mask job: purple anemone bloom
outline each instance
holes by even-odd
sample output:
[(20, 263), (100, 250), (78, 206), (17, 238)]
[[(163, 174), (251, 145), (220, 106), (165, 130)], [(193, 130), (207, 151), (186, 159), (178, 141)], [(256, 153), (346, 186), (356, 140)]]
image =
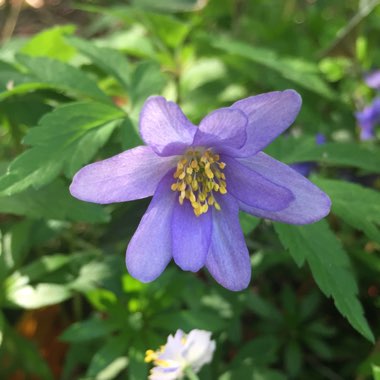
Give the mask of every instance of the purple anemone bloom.
[(249, 285), (251, 274), (250, 257), (239, 222), (239, 209), (257, 216), (291, 224), (304, 224), (316, 222), (329, 213), (331, 203), (329, 197), (304, 177), (288, 166), (260, 151), (293, 123), (301, 107), (301, 97), (293, 89), (281, 92), (271, 92), (243, 99), (226, 108), (222, 108), (212, 112), (201, 121), (198, 127), (191, 123), (176, 104), (158, 96), (150, 97), (145, 103), (141, 112), (139, 125), (141, 137), (146, 144), (124, 152), (108, 159), (88, 165), (76, 174), (70, 188), (71, 194), (81, 200), (102, 204), (128, 201), (153, 196), (150, 204), (127, 248), (126, 263), (129, 274), (143, 282), (150, 282), (161, 274), (172, 258), (181, 269), (196, 272), (205, 266), (218, 283), (231, 290), (242, 290)]
[(365, 75), (364, 79), (367, 86), (371, 88), (380, 90), (380, 70), (375, 70)]
[(374, 130), (376, 125), (380, 124), (380, 98), (375, 98), (373, 102), (369, 105), (365, 107), (362, 111), (355, 114), (360, 130), (360, 139), (364, 141), (365, 140), (369, 140), (374, 138)]

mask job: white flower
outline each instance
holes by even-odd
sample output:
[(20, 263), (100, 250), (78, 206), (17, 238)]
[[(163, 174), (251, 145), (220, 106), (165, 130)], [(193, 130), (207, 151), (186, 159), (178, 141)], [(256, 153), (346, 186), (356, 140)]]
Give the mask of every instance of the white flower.
[(148, 350), (146, 353), (145, 362), (153, 362), (155, 366), (151, 371), (149, 378), (151, 380), (172, 380), (183, 379), (186, 368), (190, 367), (195, 374), (207, 363), (211, 362), (215, 346), (215, 341), (211, 340), (211, 333), (207, 331), (194, 329), (187, 335), (181, 330), (177, 330), (174, 336), (169, 335), (166, 345), (162, 346), (158, 351)]

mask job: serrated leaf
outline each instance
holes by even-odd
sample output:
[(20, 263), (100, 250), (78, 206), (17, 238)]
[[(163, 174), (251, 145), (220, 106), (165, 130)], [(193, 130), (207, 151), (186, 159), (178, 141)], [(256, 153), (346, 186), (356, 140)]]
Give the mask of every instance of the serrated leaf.
[(91, 223), (104, 222), (109, 221), (109, 215), (104, 208), (98, 205), (81, 202), (72, 197), (68, 190), (68, 185), (61, 180), (57, 180), (52, 183), (38, 190), (32, 189), (27, 190), (21, 193), (10, 196), (0, 197), (0, 212), (18, 215), (22, 215), (34, 218), (40, 218), (61, 220), (82, 221)]
[(18, 55), (17, 59), (23, 66), (27, 68), (29, 77), (32, 82), (43, 87), (45, 86), (58, 89), (74, 95), (94, 99), (102, 102), (111, 103), (111, 99), (99, 89), (97, 83), (80, 70), (68, 64), (59, 61), (44, 57), (32, 57), (24, 55)]
[(314, 177), (313, 182), (328, 194), (332, 201), (332, 211), (353, 227), (361, 230), (371, 239), (380, 243), (380, 192), (369, 188), (365, 188), (357, 184), (336, 180), (330, 180)]
[(103, 47), (99, 47), (94, 44), (79, 38), (71, 37), (67, 38), (68, 42), (86, 56), (91, 59), (92, 62), (106, 73), (115, 77), (126, 90), (128, 90), (130, 81), (129, 72), (129, 65), (126, 57), (117, 50)]
[(343, 316), (345, 316), (354, 328), (370, 341), (374, 341), (373, 335), (364, 316), (364, 312), (361, 304), (357, 297), (358, 291), (357, 285), (350, 264), (348, 256), (331, 230), (330, 230), (326, 221), (319, 221), (321, 222), (303, 226), (297, 226), (275, 223), (275, 229), (282, 243), (296, 260), (299, 266), (305, 259), (309, 265), (314, 278), (319, 287), (327, 297), (332, 297), (337, 308)]
[[(16, 194), (30, 187), (40, 188), (53, 180), (64, 167), (70, 176), (92, 157), (96, 151), (108, 138), (124, 114), (120, 109), (106, 104), (91, 102), (77, 102), (59, 107), (42, 118), (38, 126), (29, 130), (23, 142), (34, 146), (27, 150), (15, 159), (10, 165), (6, 174), (0, 178), (0, 196)], [(94, 145), (83, 150), (83, 143), (90, 142)]]
[(310, 62), (299, 59), (291, 59), (278, 56), (276, 52), (266, 49), (253, 46), (244, 42), (225, 37), (214, 38), (210, 41), (213, 46), (226, 52), (249, 60), (253, 62), (264, 66), (272, 70), (277, 72), (285, 78), (294, 83), (300, 86), (325, 97), (329, 99), (335, 99), (336, 97), (333, 92), (319, 74), (318, 66)]

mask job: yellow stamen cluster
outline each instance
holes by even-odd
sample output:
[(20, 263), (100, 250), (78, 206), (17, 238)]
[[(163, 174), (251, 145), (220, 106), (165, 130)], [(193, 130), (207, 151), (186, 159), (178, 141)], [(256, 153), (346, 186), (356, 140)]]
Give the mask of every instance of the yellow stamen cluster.
[(165, 346), (162, 346), (158, 351), (154, 351), (150, 349), (146, 351), (144, 361), (147, 363), (152, 362), (157, 366), (165, 367), (169, 367), (170, 365), (170, 363), (168, 361), (161, 359), (158, 358), (160, 353), (161, 354), (164, 350)]
[(220, 211), (220, 206), (214, 197), (214, 193), (227, 194), (225, 174), (221, 171), (225, 168), (226, 164), (220, 161), (219, 155), (214, 153), (210, 150), (201, 151), (200, 149), (191, 149), (185, 154), (177, 164), (177, 168), (173, 176), (177, 181), (171, 185), (171, 190), (180, 192), (179, 203), (182, 205), (185, 199), (189, 200), (194, 210), (195, 215), (198, 216), (208, 211), (209, 206), (213, 206)]

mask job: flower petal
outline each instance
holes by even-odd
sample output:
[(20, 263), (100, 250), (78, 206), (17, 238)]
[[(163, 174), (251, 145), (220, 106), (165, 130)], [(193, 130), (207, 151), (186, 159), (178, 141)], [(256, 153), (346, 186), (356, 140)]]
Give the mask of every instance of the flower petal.
[(248, 167), (243, 165), (234, 159), (223, 156), (222, 161), (226, 163), (225, 171), (227, 187), (227, 191), (238, 200), (249, 205), (263, 210), (278, 211), (288, 207), (289, 205), (294, 199), (292, 192), (283, 186), (274, 183), (266, 176), (260, 174)]
[(201, 122), (195, 136), (193, 145), (197, 146), (220, 147), (219, 152), (222, 152), (226, 147), (241, 148), (245, 143), (247, 138), (247, 134), (246, 130), (248, 121), (247, 116), (241, 111), (237, 109), (227, 108), (221, 108), (207, 115)]
[(273, 182), (290, 190), (293, 194), (295, 199), (291, 202), (287, 208), (279, 211), (267, 211), (250, 206), (242, 202), (238, 202), (241, 209), (256, 216), (262, 217), (277, 221), (293, 224), (306, 224), (315, 222), (326, 216), (330, 212), (331, 202), (329, 197), (311, 182), (307, 179), (288, 166), (280, 162), (261, 152), (253, 157), (237, 159), (241, 164), (268, 178)]
[(152, 195), (156, 189), (158, 184), (162, 178), (171, 168), (175, 167), (177, 159), (176, 157), (164, 158), (156, 155), (150, 147), (140, 146), (107, 159), (86, 166), (77, 172), (73, 179), (70, 189), (71, 194), (80, 200), (102, 204), (128, 201), (136, 199), (141, 199)]
[(172, 256), (171, 231), (171, 219), (174, 206), (177, 201), (176, 194), (169, 189), (172, 181), (172, 171), (163, 178), (158, 187), (149, 206), (129, 244), (126, 254), (126, 265), (129, 272), (133, 277), (143, 282), (150, 282), (157, 278), (162, 272), (168, 264)]
[(187, 336), (183, 353), (183, 355), (187, 363), (189, 363), (196, 373), (206, 364), (211, 362), (215, 348), (215, 342), (211, 340), (211, 334), (209, 331), (194, 329)]
[(300, 110), (302, 100), (299, 94), (293, 90), (287, 90), (282, 92), (272, 92), (250, 97), (239, 101), (233, 104), (230, 108), (242, 110), (248, 116), (247, 137), (247, 142), (236, 155), (243, 157), (250, 156), (260, 151), (265, 147), (290, 126), (294, 121)]
[(249, 284), (251, 276), (251, 268), (249, 254), (239, 222), (238, 213), (238, 206), (237, 202), (233, 197), (227, 194), (217, 198), (222, 209), (219, 211), (212, 207), (213, 229), (210, 247), (206, 262), (206, 267), (217, 282), (227, 289), (234, 291), (245, 289)]
[(194, 213), (193, 208), (188, 200), (185, 200), (182, 206), (178, 203), (174, 207), (172, 219), (172, 240), (173, 256), (175, 263), (183, 270), (197, 272), (204, 266), (211, 239), (212, 222), (210, 211), (197, 217)]
[(163, 156), (182, 154), (185, 149), (192, 143), (197, 129), (186, 117), (178, 106), (174, 102), (168, 101), (164, 98), (160, 96), (154, 96), (149, 98), (145, 103), (140, 114), (140, 133), (146, 144), (151, 146), (156, 153)]

